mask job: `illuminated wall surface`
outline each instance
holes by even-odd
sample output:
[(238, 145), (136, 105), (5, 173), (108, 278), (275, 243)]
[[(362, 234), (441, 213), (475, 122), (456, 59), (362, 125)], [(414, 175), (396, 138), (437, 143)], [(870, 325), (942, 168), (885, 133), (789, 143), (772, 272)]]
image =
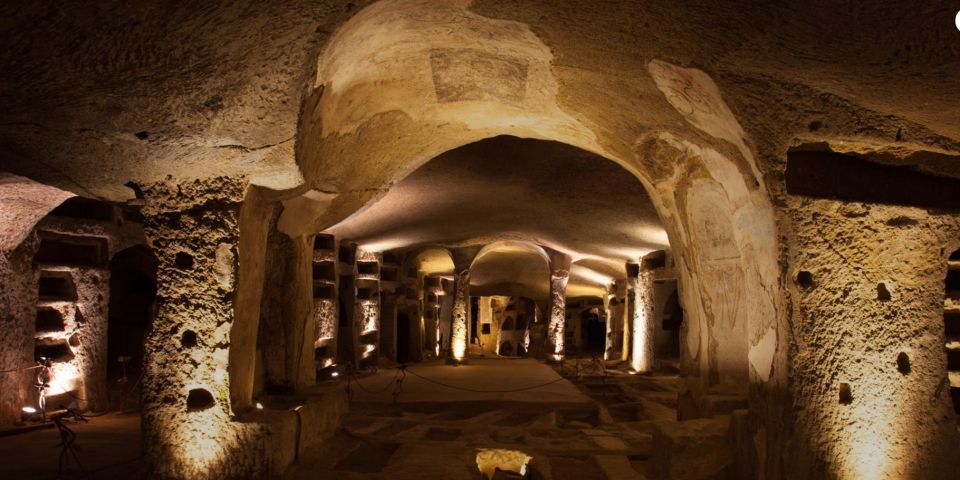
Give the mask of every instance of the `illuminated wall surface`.
[(566, 272), (552, 272), (550, 280), (550, 315), (548, 323), (547, 336), (551, 350), (547, 352), (552, 360), (559, 360), (563, 358), (564, 352), (564, 333), (566, 309), (565, 305), (566, 293), (566, 287), (569, 280), (569, 274)]
[(454, 360), (460, 361), (465, 359), (467, 346), (467, 331), (469, 290), (470, 272), (467, 270), (456, 274), (455, 279), (455, 295), (453, 307), (453, 315), (451, 335), (451, 354)]
[(657, 320), (653, 317), (654, 309), (653, 286), (654, 272), (641, 272), (637, 278), (629, 279), (632, 298), (629, 303), (632, 307), (630, 323), (632, 328), (631, 336), (632, 342), (630, 364), (632, 369), (637, 372), (652, 372), (654, 368), (654, 331)]

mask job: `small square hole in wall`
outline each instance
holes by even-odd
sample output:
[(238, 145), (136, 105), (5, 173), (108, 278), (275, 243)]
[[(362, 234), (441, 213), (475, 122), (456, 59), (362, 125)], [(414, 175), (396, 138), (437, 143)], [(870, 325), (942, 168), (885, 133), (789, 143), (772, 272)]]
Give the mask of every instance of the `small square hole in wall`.
[(483, 323), (481, 328), (482, 334), (487, 335), (491, 334), (491, 324), (487, 323)]
[(839, 387), (839, 403), (845, 405), (850, 405), (853, 401), (853, 396), (851, 387), (849, 383), (841, 383)]

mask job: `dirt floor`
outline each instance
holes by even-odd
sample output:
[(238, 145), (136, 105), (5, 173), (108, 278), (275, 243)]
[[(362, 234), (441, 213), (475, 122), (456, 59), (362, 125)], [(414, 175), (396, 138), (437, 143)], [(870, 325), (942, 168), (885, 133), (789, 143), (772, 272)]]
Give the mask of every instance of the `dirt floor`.
[(60, 445), (61, 436), (56, 427), (0, 436), (0, 478), (41, 480), (50, 479), (81, 479), (100, 480), (127, 479), (145, 476), (140, 448), (140, 412), (120, 414), (112, 413), (97, 417), (90, 417), (87, 422), (66, 422), (66, 426), (75, 433), (74, 450), (75, 456), (68, 451), (68, 459), (60, 471), (59, 462), (64, 450)]

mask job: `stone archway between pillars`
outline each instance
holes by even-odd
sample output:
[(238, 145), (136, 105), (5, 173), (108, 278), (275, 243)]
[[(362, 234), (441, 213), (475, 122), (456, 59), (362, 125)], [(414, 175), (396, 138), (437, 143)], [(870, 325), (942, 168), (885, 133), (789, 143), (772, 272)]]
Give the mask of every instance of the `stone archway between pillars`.
[[(308, 238), (343, 219), (385, 193), (389, 186), (444, 151), (499, 134), (562, 142), (602, 156), (623, 166), (643, 184), (659, 212), (675, 254), (687, 317), (683, 331), (682, 366), (695, 400), (718, 386), (733, 385), (761, 398), (786, 387), (786, 334), (773, 209), (747, 139), (714, 82), (704, 72), (654, 60), (621, 95), (635, 94), (655, 100), (668, 120), (650, 121), (626, 99), (614, 103), (624, 106), (615, 118), (600, 111), (578, 108), (576, 98), (603, 103), (605, 97), (588, 85), (561, 82), (568, 74), (554, 67), (551, 51), (526, 25), (484, 18), (456, 2), (441, 5), (415, 0), (385, 0), (360, 11), (333, 36), (319, 59), (317, 74), (305, 97), (296, 144), (296, 158), (307, 185), (280, 196), (287, 198), (275, 226), (263, 219), (265, 209), (276, 207), (277, 197), (231, 184), (229, 195), (243, 203), (236, 213), (236, 236), (240, 243), (237, 295), (232, 307), (227, 366), (229, 381), (215, 381), (227, 387), (230, 406), (223, 414), (208, 412), (210, 431), (199, 434), (207, 442), (238, 429), (227, 426), (230, 412), (251, 407), (258, 312), (262, 295), (264, 242), (270, 229), (277, 228), (293, 239)], [(462, 22), (470, 22), (469, 34), (450, 40), (439, 33)], [(392, 25), (391, 35), (370, 34)], [(491, 92), (488, 85), (516, 86)], [(154, 452), (157, 461), (174, 452)], [(752, 411), (758, 424), (766, 412)], [(499, 68), (473, 68), (469, 65), (493, 65)], [(632, 114), (630, 122), (616, 120)], [(195, 459), (198, 465), (211, 460)]]

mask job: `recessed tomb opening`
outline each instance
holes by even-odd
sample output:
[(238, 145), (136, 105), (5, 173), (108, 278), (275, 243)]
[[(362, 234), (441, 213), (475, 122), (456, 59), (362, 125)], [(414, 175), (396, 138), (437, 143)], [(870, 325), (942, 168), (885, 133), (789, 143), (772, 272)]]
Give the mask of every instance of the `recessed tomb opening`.
[(314, 239), (314, 250), (323, 251), (333, 251), (335, 247), (335, 240), (334, 236), (325, 234), (317, 234)]
[(379, 272), (379, 266), (377, 262), (362, 261), (357, 263), (357, 269), (358, 275), (363, 276), (376, 276)]
[(35, 328), (37, 333), (44, 333), (61, 332), (65, 330), (65, 323), (61, 314), (57, 309), (41, 307), (37, 309), (36, 322)]
[(958, 422), (960, 422), (960, 249), (949, 255), (947, 263), (947, 273), (944, 282), (944, 313), (945, 351), (947, 359), (948, 380), (951, 397)]
[(57, 234), (44, 231), (40, 233), (40, 245), (34, 259), (40, 264), (97, 267), (101, 267), (107, 263), (107, 242), (105, 238)]
[(314, 283), (313, 288), (313, 298), (317, 299), (330, 300), (335, 299), (336, 293), (336, 289), (334, 285), (322, 283)]
[(335, 282), (336, 278), (335, 266), (333, 262), (327, 261), (322, 262), (313, 262), (312, 267), (312, 275), (314, 280), (320, 280), (328, 282)]
[(111, 204), (96, 200), (83, 197), (72, 197), (50, 212), (51, 216), (100, 221), (113, 221), (115, 217), (115, 212), (116, 208)]
[(70, 272), (52, 271), (41, 271), (38, 283), (38, 293), (41, 301), (77, 301), (77, 292)]
[(67, 362), (74, 358), (74, 354), (72, 350), (67, 344), (65, 339), (38, 339), (35, 344), (34, 353), (35, 360), (39, 360), (43, 358), (49, 359), (53, 362)]

